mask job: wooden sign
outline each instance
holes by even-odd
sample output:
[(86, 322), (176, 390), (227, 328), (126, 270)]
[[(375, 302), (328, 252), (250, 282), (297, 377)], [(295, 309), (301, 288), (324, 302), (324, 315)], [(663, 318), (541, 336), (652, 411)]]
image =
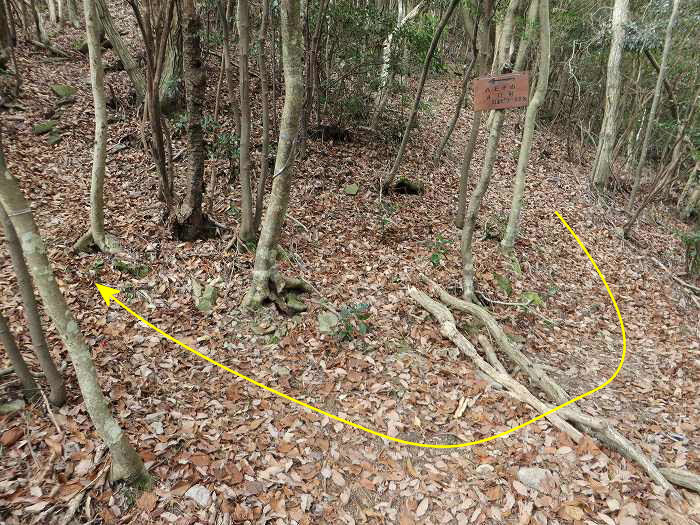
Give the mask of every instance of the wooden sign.
[(529, 97), (529, 72), (519, 72), (500, 75), (480, 77), (475, 79), (472, 83), (473, 89), (474, 110), (479, 111), (498, 109), (506, 109), (527, 106)]

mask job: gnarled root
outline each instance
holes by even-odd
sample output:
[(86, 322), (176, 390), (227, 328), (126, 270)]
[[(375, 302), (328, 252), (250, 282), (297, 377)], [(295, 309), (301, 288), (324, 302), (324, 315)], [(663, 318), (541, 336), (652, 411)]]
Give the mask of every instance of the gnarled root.
[[(627, 439), (607, 420), (582, 413), (575, 405), (571, 404), (546, 417), (550, 422), (578, 442), (584, 433), (592, 436), (640, 466), (654, 482), (663, 488), (675, 499), (682, 498), (672, 484), (698, 492), (700, 488), (700, 476), (675, 469), (660, 469), (637, 447)], [(422, 292), (412, 288), (407, 293), (419, 304), (434, 316), (440, 324), (442, 335), (449, 339), (485, 373), (493, 379), (507, 388), (513, 396), (543, 413), (553, 409), (552, 405), (542, 402), (524, 386), (507, 373), (490, 345), (484, 345), (484, 340), (480, 340), (491, 364), (479, 356), (473, 345), (457, 330), (454, 318), (446, 306), (432, 299)], [(564, 389), (548, 376), (546, 372), (511, 343), (493, 316), (483, 308), (450, 295), (436, 283), (421, 275), (422, 280), (441, 301), (452, 307), (475, 316), (484, 323), (501, 351), (528, 376), (531, 383), (537, 386), (558, 406), (565, 403), (571, 399)]]
[(274, 265), (270, 269), (263, 271), (254, 270), (251, 286), (243, 300), (243, 306), (252, 309), (256, 309), (262, 306), (265, 302), (270, 301), (276, 304), (281, 311), (289, 315), (305, 311), (307, 307), (297, 296), (295, 292), (312, 292), (311, 286), (300, 278), (291, 278), (283, 276)]
[(93, 230), (89, 230), (79, 238), (74, 244), (72, 249), (74, 253), (88, 252), (96, 249), (104, 253), (111, 254), (119, 254), (122, 250), (121, 246), (117, 238), (105, 232), (104, 238), (104, 242), (96, 242), (91, 231)]

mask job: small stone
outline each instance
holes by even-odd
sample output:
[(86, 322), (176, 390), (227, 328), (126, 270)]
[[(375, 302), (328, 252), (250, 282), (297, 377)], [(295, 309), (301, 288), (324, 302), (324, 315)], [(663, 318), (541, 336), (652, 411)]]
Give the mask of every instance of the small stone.
[(271, 369), (273, 373), (279, 376), (286, 376), (290, 375), (290, 371), (289, 368), (283, 366), (277, 365), (272, 365)]
[(65, 98), (73, 96), (77, 92), (76, 88), (69, 85), (63, 84), (55, 84), (50, 87), (54, 93), (61, 98)]
[(335, 333), (339, 320), (337, 316), (330, 312), (323, 312), (318, 315), (319, 333), (329, 335)]
[(545, 492), (544, 483), (551, 474), (548, 470), (535, 467), (520, 468), (517, 475), (519, 481), (528, 487), (537, 490), (541, 492)]
[(191, 499), (197, 503), (201, 507), (205, 508), (209, 506), (211, 499), (211, 494), (209, 490), (202, 485), (197, 484), (189, 488), (187, 492), (185, 493), (185, 497)]
[(344, 191), (347, 195), (351, 195), (352, 196), (356, 195), (359, 191), (359, 185), (355, 183), (353, 183), (345, 186)]
[(481, 464), (475, 469), (477, 473), (482, 474), (487, 474), (492, 472), (495, 470), (493, 466), (488, 464)]
[(33, 135), (41, 135), (53, 130), (57, 126), (58, 122), (55, 120), (45, 120), (33, 126), (32, 131)]

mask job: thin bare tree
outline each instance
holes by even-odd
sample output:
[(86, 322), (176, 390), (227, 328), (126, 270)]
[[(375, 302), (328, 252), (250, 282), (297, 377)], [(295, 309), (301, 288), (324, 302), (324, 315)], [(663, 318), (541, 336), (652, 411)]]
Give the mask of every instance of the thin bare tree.
[(6, 165), (0, 136), (0, 202), (9, 216), (19, 238), (28, 268), (40, 293), (44, 307), (55, 325), (72, 361), (88, 413), (99, 434), (109, 448), (112, 456), (112, 479), (142, 479), (146, 474), (142, 460), (113, 416), (108, 403), (102, 392), (89, 348), (77, 322), (73, 316), (58, 285), (47, 256), (46, 248), (35, 222), (30, 208), (15, 178), (8, 170)]

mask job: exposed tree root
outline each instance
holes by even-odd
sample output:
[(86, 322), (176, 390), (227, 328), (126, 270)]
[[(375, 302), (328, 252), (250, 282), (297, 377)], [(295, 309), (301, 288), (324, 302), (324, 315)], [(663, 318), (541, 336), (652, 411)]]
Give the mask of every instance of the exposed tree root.
[[(681, 497), (672, 484), (700, 492), (700, 476), (677, 469), (660, 469), (638, 448), (617, 431), (609, 421), (582, 413), (575, 405), (571, 404), (546, 417), (555, 426), (569, 435), (575, 442), (579, 442), (585, 433), (592, 436), (640, 466), (652, 480), (678, 501)], [(408, 294), (439, 321), (442, 335), (449, 339), (466, 355), (471, 359), (480, 370), (507, 388), (514, 397), (528, 404), (540, 412), (551, 410), (553, 406), (540, 400), (508, 373), (486, 338), (482, 336), (479, 340), (484, 349), (490, 364), (479, 355), (473, 345), (457, 330), (454, 317), (445, 305), (437, 302), (418, 290), (411, 288)], [(443, 303), (474, 316), (483, 322), (503, 353), (528, 376), (530, 383), (538, 387), (558, 406), (572, 399), (549, 375), (511, 343), (493, 316), (483, 308), (450, 295), (436, 283), (421, 275), (421, 280), (428, 284), (432, 293), (438, 296)]]
[(307, 307), (302, 301), (298, 299), (296, 293), (305, 292), (312, 292), (312, 287), (302, 279), (285, 277), (274, 266), (265, 272), (254, 272), (252, 285), (243, 301), (243, 306), (252, 309), (257, 309), (268, 301), (272, 302), (284, 313), (288, 315), (305, 311)]
[(111, 235), (106, 233), (104, 238), (104, 242), (100, 247), (99, 243), (96, 243), (91, 230), (89, 230), (79, 238), (73, 246), (72, 250), (75, 254), (95, 250), (95, 249), (104, 253), (113, 254), (121, 253), (122, 249), (117, 238)]

